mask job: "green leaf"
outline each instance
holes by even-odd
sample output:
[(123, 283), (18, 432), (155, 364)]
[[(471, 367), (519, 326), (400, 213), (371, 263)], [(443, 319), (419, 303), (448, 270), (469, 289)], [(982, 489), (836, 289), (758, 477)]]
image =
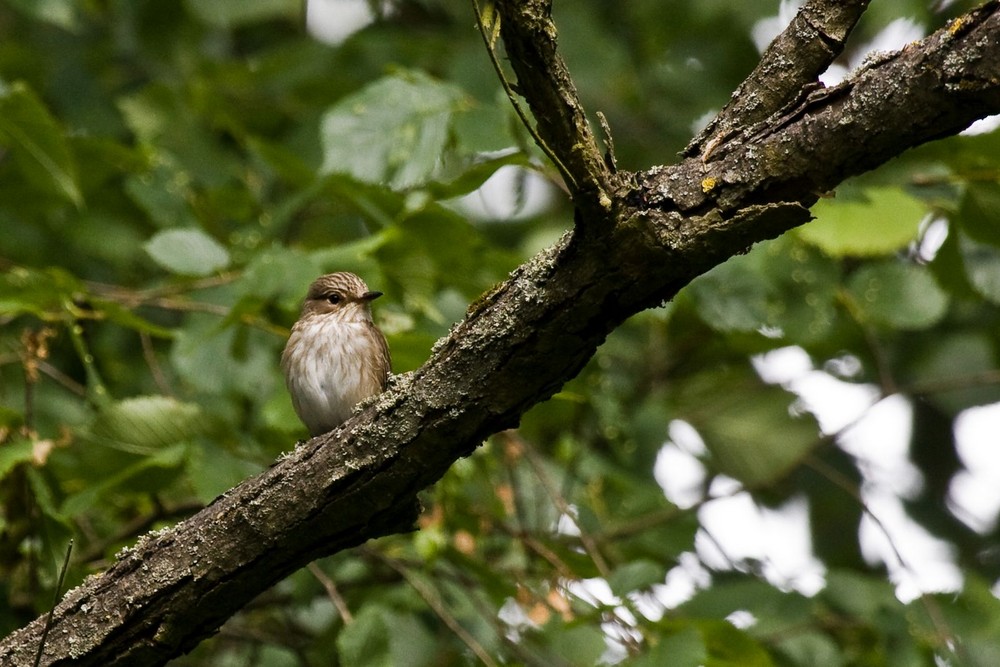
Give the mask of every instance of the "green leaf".
[(724, 618), (736, 611), (746, 610), (758, 618), (753, 628), (755, 633), (778, 636), (789, 634), (791, 629), (798, 628), (814, 609), (812, 601), (798, 594), (781, 591), (765, 581), (745, 575), (727, 575), (716, 580), (711, 587), (699, 591), (679, 608), (685, 618)]
[(414, 71), (396, 74), (382, 79), (343, 99), (325, 113), (322, 121), (321, 134), (324, 155), (322, 173), (347, 173), (362, 181), (388, 184), (395, 189), (409, 188), (427, 181), (437, 169), (450, 132), (453, 115), (466, 106), (464, 95), (458, 87), (438, 82), (423, 73)]
[[(315, 171), (304, 156), (288, 147), (276, 142), (269, 142), (257, 137), (247, 137), (247, 146), (249, 151), (272, 168), (286, 181), (306, 188), (315, 180)], [(296, 196), (301, 196), (301, 192)]]
[(781, 655), (790, 660), (789, 664), (800, 665), (841, 665), (846, 664), (844, 653), (831, 638), (819, 631), (812, 631), (787, 637), (779, 642), (777, 648)]
[(177, 116), (178, 112), (174, 92), (162, 85), (153, 85), (141, 89), (131, 94), (119, 97), (116, 102), (124, 122), (139, 141), (145, 144), (152, 144), (171, 130), (171, 115)]
[(298, 307), (305, 295), (308, 285), (323, 272), (319, 263), (312, 257), (297, 249), (284, 248), (276, 245), (260, 251), (248, 262), (241, 278), (235, 285), (242, 290), (245, 296), (251, 296), (264, 300), (276, 299), (284, 306)]
[(985, 371), (997, 368), (998, 361), (995, 346), (990, 336), (974, 329), (967, 332), (948, 332), (936, 336), (921, 349), (918, 356), (906, 369), (908, 383), (930, 389), (927, 399), (937, 404), (950, 413), (955, 414), (970, 406), (987, 404), (1000, 400), (1000, 388), (995, 383), (976, 381)]
[(229, 254), (225, 247), (203, 232), (197, 229), (174, 229), (158, 232), (143, 247), (158, 265), (173, 273), (192, 276), (206, 276), (225, 268), (230, 262)]
[(22, 437), (11, 442), (5, 442), (0, 445), (0, 480), (4, 479), (8, 472), (20, 463), (32, 460), (33, 452), (33, 443), (29, 440)]
[(131, 310), (115, 302), (101, 299), (92, 299), (87, 303), (108, 320), (127, 328), (161, 338), (173, 338), (174, 330), (167, 327), (160, 326), (138, 315)]
[(643, 559), (626, 563), (614, 570), (608, 579), (608, 583), (613, 593), (617, 596), (622, 597), (631, 592), (647, 589), (656, 584), (663, 583), (665, 577), (665, 573), (663, 565), (650, 560)]
[(301, 16), (304, 4), (299, 0), (185, 0), (184, 5), (189, 12), (200, 20), (210, 25), (225, 28), (230, 28), (282, 18), (296, 19)]
[(282, 389), (274, 392), (263, 406), (260, 413), (261, 421), (265, 427), (285, 433), (300, 432), (303, 428), (294, 410), (289, 394)]
[(55, 268), (40, 270), (21, 267), (13, 267), (0, 275), (0, 315), (13, 316), (30, 313), (43, 320), (57, 320), (63, 318), (67, 305), (76, 295), (84, 293), (84, 286), (76, 277), (61, 269)]
[(173, 398), (153, 395), (129, 398), (112, 404), (98, 415), (91, 429), (91, 435), (100, 442), (121, 450), (139, 453), (150, 453), (172, 444), (185, 441), (208, 430), (208, 420), (197, 405), (180, 402)]
[(221, 327), (217, 317), (201, 315), (190, 317), (185, 327), (176, 332), (171, 350), (171, 363), (181, 378), (195, 388), (209, 394), (239, 392), (258, 399), (268, 396), (279, 374), (278, 359), (283, 341), (263, 332), (235, 326)]
[(457, 165), (450, 163), (445, 164), (444, 173), (439, 174), (442, 179), (427, 184), (428, 192), (437, 199), (447, 199), (461, 196), (470, 193), (481, 186), (502, 167), (512, 165), (530, 167), (530, 162), (524, 153), (517, 151), (486, 159), (476, 159)]
[(434, 639), (414, 616), (396, 612), (376, 604), (366, 604), (356, 616), (354, 622), (344, 627), (337, 636), (337, 648), (341, 663), (347, 665), (366, 665), (392, 667), (414, 667), (433, 664), (436, 647)]
[(863, 321), (901, 329), (924, 329), (937, 323), (946, 313), (949, 299), (947, 294), (938, 285), (926, 267), (896, 262), (888, 262), (864, 266), (853, 274), (847, 282), (847, 292), (858, 317)]
[(959, 224), (964, 232), (977, 241), (984, 243), (989, 243), (995, 246), (1000, 245), (1000, 184), (987, 182), (974, 182), (967, 185), (958, 213), (952, 219)]
[(809, 246), (787, 237), (756, 245), (747, 255), (734, 257), (693, 282), (684, 292), (693, 298), (699, 315), (711, 328), (721, 332), (755, 332), (767, 328), (780, 332), (786, 340), (807, 343), (824, 338), (836, 321), (836, 286), (839, 280), (839, 269), (834, 262)]
[[(130, 480), (144, 473), (178, 469), (183, 461), (188, 449), (186, 444), (178, 444), (160, 450), (122, 469), (113, 475), (87, 487), (83, 490), (66, 498), (59, 509), (59, 515), (67, 517), (77, 517), (80, 513), (92, 509), (104, 495), (120, 489)], [(145, 490), (151, 492), (156, 490), (147, 486)]]
[(64, 513), (58, 505), (51, 486), (51, 476), (46, 474), (47, 469), (31, 466), (24, 469), (33, 494), (33, 501), (46, 516), (68, 527), (73, 526), (78, 516)]
[(995, 304), (1000, 304), (1000, 249), (996, 245), (977, 242), (964, 235), (960, 235), (959, 246), (966, 275), (974, 290), (987, 300)]
[(77, 4), (74, 0), (7, 0), (10, 6), (38, 20), (46, 22), (66, 30), (74, 30), (79, 27), (79, 20)]
[(29, 87), (20, 81), (8, 86), (0, 85), (0, 144), (9, 148), (26, 180), (43, 191), (58, 195), (77, 206), (82, 206), (83, 200), (77, 179), (77, 170), (63, 131), (57, 121)]
[(219, 495), (260, 471), (260, 466), (236, 455), (217, 443), (203, 447), (192, 447), (186, 462), (186, 470), (192, 487), (200, 500), (204, 503), (209, 503)]
[[(1000, 616), (1000, 602), (991, 589), (993, 581), (971, 571), (966, 576), (961, 593), (928, 596), (929, 599), (915, 600), (908, 605), (909, 616), (914, 619), (914, 634), (937, 638), (941, 644), (948, 640), (937, 631), (943, 626), (949, 628), (951, 637), (960, 638), (960, 643), (949, 652), (946, 646), (939, 646), (939, 654), (950, 655), (952, 664), (966, 664), (975, 666), (1000, 664), (1000, 644), (996, 640)], [(940, 609), (940, 615), (927, 612)], [(929, 601), (933, 607), (924, 606)]]
[(724, 620), (708, 620), (697, 623), (711, 658), (705, 663), (714, 667), (769, 667), (774, 664), (764, 648), (746, 633)]
[[(121, 118), (132, 132), (150, 165), (150, 173), (141, 173), (136, 176), (154, 191), (145, 193), (148, 198), (155, 199), (157, 183), (166, 190), (161, 195), (163, 199), (194, 199), (193, 186), (209, 188), (226, 187), (235, 179), (242, 180), (246, 166), (219, 138), (221, 128), (215, 126), (222, 120), (212, 121), (202, 115), (211, 111), (192, 108), (193, 101), (185, 93), (186, 87), (157, 82), (147, 84), (133, 93), (117, 97), (116, 102)], [(214, 86), (222, 83), (195, 78), (189, 86)], [(211, 106), (220, 96), (221, 91), (213, 91), (210, 95), (206, 89), (205, 103)], [(169, 224), (177, 226), (184, 224), (184, 218)], [(232, 113), (246, 112), (242, 108)], [(178, 209), (185, 205), (178, 201)]]
[(904, 247), (916, 238), (921, 220), (927, 214), (923, 204), (900, 189), (892, 186), (866, 189), (863, 199), (846, 201), (822, 200), (815, 205), (812, 210), (816, 220), (798, 229), (798, 236), (804, 240), (815, 245), (831, 256), (876, 256), (890, 254)]
[(703, 373), (675, 389), (681, 395), (679, 416), (687, 420), (698, 430), (711, 454), (711, 465), (717, 470), (741, 481), (748, 486), (762, 486), (781, 478), (819, 444), (819, 431), (814, 419), (807, 415), (793, 416), (789, 410), (795, 397), (779, 387), (765, 385), (752, 376), (735, 372)]
[(957, 229), (951, 226), (947, 235), (931, 262), (927, 265), (938, 284), (950, 295), (955, 299), (977, 299), (979, 295), (968, 279), (966, 262), (963, 256), (963, 242), (968, 237)]
[(6, 429), (8, 432), (13, 431), (23, 424), (23, 415), (21, 411), (4, 405), (0, 405), (0, 430)]
[(702, 320), (714, 329), (721, 332), (740, 331), (755, 331), (768, 323), (768, 305), (772, 296), (771, 287), (764, 278), (756, 273), (746, 260), (741, 257), (735, 257), (695, 280), (686, 289), (686, 293), (693, 297), (697, 311)]
[(563, 664), (574, 665), (596, 665), (607, 648), (605, 637), (599, 626), (591, 625), (570, 625), (554, 620), (544, 627), (542, 636), (553, 656), (557, 656)]
[(161, 164), (154, 169), (137, 174), (131, 174), (125, 180), (125, 191), (134, 203), (144, 210), (151, 221), (162, 227), (195, 226), (197, 222), (188, 201), (190, 196), (189, 175), (175, 167), (171, 168)]
[(820, 596), (836, 610), (844, 611), (852, 616), (865, 619), (873, 619), (889, 611), (899, 611), (902, 606), (896, 597), (893, 585), (883, 579), (844, 570), (831, 570), (826, 576), (827, 584)]
[(699, 631), (694, 626), (687, 626), (680, 630), (659, 638), (650, 649), (633, 660), (628, 661), (629, 667), (662, 667), (666, 665), (673, 667), (700, 667), (709, 663), (707, 649)]

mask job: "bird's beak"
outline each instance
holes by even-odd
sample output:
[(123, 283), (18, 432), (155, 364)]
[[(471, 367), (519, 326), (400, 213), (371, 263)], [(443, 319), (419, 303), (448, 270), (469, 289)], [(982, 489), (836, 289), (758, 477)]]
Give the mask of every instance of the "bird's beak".
[(361, 301), (369, 302), (383, 295), (383, 293), (379, 291), (369, 291), (360, 296)]

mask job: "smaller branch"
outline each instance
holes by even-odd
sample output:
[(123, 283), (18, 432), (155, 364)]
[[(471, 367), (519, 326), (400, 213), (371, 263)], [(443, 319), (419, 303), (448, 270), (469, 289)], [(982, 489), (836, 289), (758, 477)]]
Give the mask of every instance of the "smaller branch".
[(450, 629), (461, 639), (483, 664), (489, 667), (497, 667), (498, 663), (494, 660), (486, 650), (458, 621), (445, 606), (433, 590), (412, 574), (408, 567), (401, 562), (382, 553), (376, 549), (361, 547), (364, 551), (385, 564), (402, 576), (407, 582), (445, 624)]
[(729, 103), (685, 149), (684, 155), (690, 157), (701, 155), (706, 162), (714, 147), (728, 136), (742, 128), (758, 123), (797, 100), (810, 88), (818, 85), (818, 78), (843, 50), (845, 42), (871, 0), (810, 0), (799, 11), (789, 25), (766, 49), (758, 65), (734, 93)]
[[(803, 463), (852, 498), (883, 535), (899, 567), (916, 580), (915, 569), (904, 556), (885, 523), (876, 515), (863, 498), (861, 490), (849, 479), (819, 459), (809, 456)], [(941, 613), (937, 603), (927, 592), (921, 590), (919, 597), (921, 603), (937, 633), (942, 646), (948, 647), (951, 651), (962, 651), (962, 643), (956, 640), (956, 636)]]
[[(523, 642), (512, 639), (509, 631), (510, 627), (500, 620), (496, 610), (491, 603), (484, 602), (483, 595), (473, 594), (481, 583), (460, 570), (453, 570), (449, 569), (444, 571), (454, 584), (469, 592), (467, 598), (486, 624), (492, 627), (497, 637), (519, 660), (519, 664), (528, 665), (550, 667), (551, 662), (547, 659), (534, 654)], [(552, 608), (550, 604), (546, 601), (548, 608)]]
[(321, 584), (340, 615), (344, 625), (349, 625), (355, 620), (343, 597), (338, 590), (334, 581), (320, 568), (318, 564), (314, 561), (307, 566), (310, 572)]
[[(554, 151), (546, 144), (528, 118), (503, 70), (495, 51), (495, 32), (491, 35), (486, 25), (477, 0), (472, 0), (473, 9), (476, 19), (478, 29), (482, 38), (492, 65), (509, 101), (522, 124), (527, 130), (539, 147), (557, 168), (568, 187), (574, 192), (577, 188), (575, 180)], [(491, 27), (495, 30), (499, 29), (500, 21), (495, 14), (492, 18)]]
[[(193, 300), (184, 295), (191, 291), (226, 284), (236, 279), (236, 274), (232, 273), (193, 283), (185, 288), (174, 287), (145, 290), (131, 290), (115, 285), (90, 282), (86, 284), (98, 296), (131, 310), (142, 306), (153, 307), (171, 311), (205, 313), (225, 317), (231, 313), (231, 306)], [(239, 322), (247, 326), (253, 327), (279, 337), (287, 338), (289, 330), (270, 322), (265, 318), (247, 313), (239, 316)]]
[(93, 356), (90, 351), (83, 334), (83, 330), (78, 319), (67, 316), (64, 325), (65, 330), (69, 333), (71, 344), (85, 370), (87, 400), (97, 407), (103, 405), (109, 400), (109, 394), (98, 370)]
[(72, 393), (80, 397), (86, 397), (86, 388), (82, 385), (56, 367), (44, 361), (38, 361), (38, 371), (47, 376)]
[[(634, 200), (666, 212), (699, 213), (718, 207), (729, 221), (733, 211), (748, 211), (747, 204), (782, 206), (773, 210), (775, 227), (764, 235), (756, 228), (754, 241), (775, 236), (803, 222), (802, 211), (793, 207), (807, 207), (847, 178), (875, 168), (909, 148), (962, 131), (975, 121), (1000, 110), (1000, 44), (995, 37), (1000, 29), (1000, 0), (991, 0), (922, 40), (869, 62), (836, 87), (814, 89), (759, 124), (712, 137), (713, 159), (708, 164), (704, 154), (671, 167), (657, 167), (639, 175)], [(685, 236), (697, 237), (688, 223)]]
[(576, 519), (575, 514), (567, 501), (558, 491), (545, 471), (532, 444), (522, 438), (514, 432), (509, 431), (501, 435), (510, 442), (520, 448), (533, 471), (559, 512), (574, 522), (580, 533), (580, 542), (602, 577), (607, 578), (611, 575), (611, 571), (595, 540)]
[(578, 579), (578, 575), (573, 572), (572, 568), (561, 559), (553, 550), (548, 547), (540, 540), (532, 534), (526, 531), (519, 533), (507, 530), (512, 538), (520, 540), (525, 547), (549, 563), (561, 578), (568, 580)]
[[(510, 493), (508, 515), (512, 511), (516, 518), (519, 531), (527, 531), (530, 524), (522, 499), (526, 497), (521, 490), (520, 478), (516, 473), (516, 457), (511, 455), (511, 448), (507, 446), (505, 454), (502, 458), (506, 474), (509, 481)], [(503, 488), (497, 485), (494, 490), (497, 496), (506, 507), (507, 503), (503, 496)]]
[(898, 393), (900, 389), (893, 376), (891, 365), (881, 345), (877, 334), (871, 325), (866, 322), (858, 304), (845, 291), (841, 291), (838, 299), (860, 330), (863, 338), (874, 363), (875, 371), (882, 398)]
[(65, 580), (65, 575), (68, 569), (73, 547), (73, 541), (71, 538), (68, 544), (63, 562), (60, 570), (52, 604), (48, 613), (35, 658), (34, 667), (38, 667), (41, 661), (48, 634), (51, 629), (55, 608), (59, 601)]
[(923, 395), (939, 393), (974, 387), (1000, 385), (1000, 369), (992, 369), (984, 371), (937, 379), (932, 379), (906, 384), (900, 387), (900, 392), (909, 395)]
[(496, 0), (497, 19), (500, 23), (500, 32), (513, 68), (517, 76), (516, 90), (527, 102), (537, 122), (537, 133), (541, 140), (557, 157), (557, 165), (569, 178), (568, 183), (576, 206), (606, 212), (611, 209), (612, 175), (605, 163), (567, 67), (556, 48), (557, 32), (551, 17), (551, 0)]
[(165, 396), (173, 396), (174, 394), (156, 357), (155, 351), (153, 348), (151, 336), (146, 331), (138, 331), (144, 359), (158, 389)]
[(85, 285), (89, 291), (122, 304), (128, 307), (135, 307), (157, 298), (181, 295), (194, 291), (226, 285), (233, 282), (239, 278), (240, 274), (236, 272), (228, 272), (219, 275), (211, 276), (185, 283), (169, 284), (157, 287), (139, 290), (125, 287), (119, 285), (92, 281), (84, 281)]

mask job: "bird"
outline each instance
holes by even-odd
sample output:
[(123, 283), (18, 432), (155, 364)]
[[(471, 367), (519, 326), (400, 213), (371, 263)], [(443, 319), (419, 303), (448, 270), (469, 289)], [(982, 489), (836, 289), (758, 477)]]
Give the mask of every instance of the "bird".
[(370, 290), (365, 282), (354, 273), (338, 272), (320, 276), (309, 287), (298, 319), (293, 326), (281, 358), (281, 366), (295, 411), (313, 437), (331, 431), (349, 418), (355, 406), (364, 399), (384, 391), (391, 372), (391, 359), (386, 339), (372, 320), (371, 302), (384, 293)]

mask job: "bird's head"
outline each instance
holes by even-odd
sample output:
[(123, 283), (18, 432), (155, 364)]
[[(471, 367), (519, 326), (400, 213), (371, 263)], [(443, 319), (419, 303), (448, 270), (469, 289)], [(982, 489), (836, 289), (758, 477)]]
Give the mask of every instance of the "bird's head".
[(358, 275), (347, 272), (338, 272), (321, 276), (310, 285), (302, 311), (302, 317), (313, 316), (333, 316), (345, 322), (362, 321), (371, 321), (370, 302), (380, 296), (382, 292), (369, 290), (367, 285)]

